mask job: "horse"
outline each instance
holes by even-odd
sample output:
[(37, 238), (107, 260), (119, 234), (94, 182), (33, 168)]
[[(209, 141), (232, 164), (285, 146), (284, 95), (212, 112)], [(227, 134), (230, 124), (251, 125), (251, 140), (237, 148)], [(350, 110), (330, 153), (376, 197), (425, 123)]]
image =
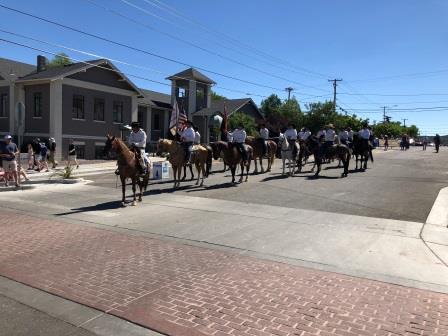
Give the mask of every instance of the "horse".
[[(203, 144), (200, 145), (206, 149), (207, 149), (207, 158), (205, 176), (206, 178), (209, 177), (212, 167), (213, 156), (212, 149), (209, 145)], [(182, 178), (181, 181), (185, 181), (186, 179), (186, 175), (187, 165), (184, 165), (183, 172), (184, 173)], [(194, 180), (194, 174), (192, 166), (190, 164), (189, 168), (191, 176), (191, 180)]]
[[(289, 175), (292, 176), (295, 174), (295, 171), (297, 155), (293, 156), (293, 148), (289, 142), (283, 134), (279, 138), (279, 142), (278, 144), (281, 149), (282, 169), (282, 175), (285, 175), (285, 170), (286, 160), (288, 160), (289, 170)], [(299, 151), (299, 149), (296, 142), (294, 142), (294, 146), (296, 146), (297, 150), (297, 154)], [(292, 165), (292, 169), (291, 171), (291, 167)]]
[[(232, 176), (232, 184), (235, 184), (235, 178), (236, 168), (239, 163), (241, 171), (240, 179), (238, 183), (243, 183), (244, 167), (244, 163), (241, 155), (236, 146), (230, 143), (225, 142), (221, 141), (218, 141), (210, 144), (213, 150), (213, 157), (216, 161), (220, 158), (221, 152), (223, 155), (223, 160), (225, 165), (229, 166)], [(250, 145), (245, 145), (247, 153), (248, 162), (246, 168), (246, 177), (245, 182), (249, 181), (248, 180), (248, 175), (252, 158), (253, 158), (253, 149)]]
[[(339, 159), (343, 164), (344, 171), (340, 177), (348, 177), (348, 172), (349, 164), (351, 156), (351, 151), (346, 145), (340, 144), (336, 144), (328, 148), (328, 152), (326, 154), (326, 158), (329, 160)], [(322, 149), (322, 145), (319, 140), (316, 136), (311, 136), (304, 142), (310, 151), (314, 156), (315, 166), (317, 166), (317, 170), (314, 177), (318, 177), (321, 170), (322, 160), (323, 156)]]
[(358, 159), (360, 162), (360, 169), (362, 170), (366, 170), (367, 168), (367, 163), (370, 156), (370, 158), (373, 163), (373, 158), (371, 145), (366, 141), (362, 141), (356, 133), (353, 137), (353, 153), (355, 157), (356, 163), (356, 169), (358, 169)]
[[(175, 141), (166, 139), (159, 139), (158, 144), (157, 153), (165, 152), (169, 152), (169, 162), (171, 163), (173, 170), (174, 184), (174, 188), (180, 187), (180, 176), (182, 171), (182, 167), (186, 166), (185, 153), (184, 149), (181, 144)], [(202, 179), (200, 185), (203, 186), (206, 170), (205, 166), (207, 161), (208, 155), (207, 149), (199, 145), (194, 145), (193, 150), (192, 159), (198, 173), (196, 185), (199, 185), (199, 181), (202, 173)]]
[[(259, 159), (261, 168), (261, 173), (264, 173), (263, 160), (264, 144), (262, 143), (263, 139), (250, 136), (249, 135), (246, 139), (245, 143), (253, 148), (253, 157), (255, 166), (254, 175), (258, 173), (257, 159)], [(266, 152), (268, 163), (267, 172), (271, 171), (272, 166), (274, 162), (277, 149), (277, 144), (273, 141), (267, 139), (267, 154)]]
[(126, 144), (120, 139), (113, 136), (107, 135), (106, 144), (104, 148), (104, 153), (109, 153), (111, 149), (114, 149), (117, 155), (118, 172), (120, 177), (122, 188), (122, 206), (126, 206), (125, 199), (126, 179), (131, 179), (132, 184), (133, 198), (132, 205), (136, 206), (136, 185), (139, 185), (139, 194), (138, 201), (142, 202), (142, 192), (147, 190), (150, 174), (150, 170), (151, 168), (149, 162), (146, 163), (146, 174), (140, 177), (140, 166), (139, 168), (137, 153), (128, 148)]
[(300, 173), (302, 169), (303, 166), (306, 165), (310, 155), (312, 154), (307, 146), (305, 141), (301, 140), (299, 140), (299, 153), (297, 161), (297, 165), (298, 169), (297, 172)]

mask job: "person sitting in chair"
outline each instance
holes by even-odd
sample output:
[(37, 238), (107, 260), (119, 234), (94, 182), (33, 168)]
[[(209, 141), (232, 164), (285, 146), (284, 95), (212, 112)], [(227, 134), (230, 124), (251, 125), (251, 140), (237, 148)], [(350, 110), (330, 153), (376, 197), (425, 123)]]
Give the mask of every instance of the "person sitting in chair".
[(247, 152), (245, 146), (244, 146), (246, 138), (246, 133), (244, 129), (244, 125), (243, 124), (239, 124), (237, 128), (232, 132), (227, 134), (233, 139), (233, 144), (235, 144), (237, 148), (241, 155), (243, 162), (244, 166), (248, 164)]
[(193, 146), (195, 139), (196, 135), (191, 121), (187, 120), (186, 122), (186, 126), (184, 130), (179, 132), (179, 133), (181, 137), (182, 145), (184, 149), (185, 153), (185, 160), (187, 165), (191, 165), (192, 161), (192, 158)]
[(131, 125), (132, 131), (128, 138), (128, 143), (131, 148), (134, 148), (138, 157), (138, 161), (141, 169), (141, 174), (144, 175), (147, 173), (147, 163), (145, 150), (147, 137), (146, 132), (141, 129), (139, 122), (132, 122)]
[(260, 136), (260, 141), (262, 141), (263, 147), (263, 151), (262, 155), (265, 156), (267, 156), (268, 152), (267, 140), (269, 139), (269, 131), (264, 123), (263, 122), (260, 126), (260, 132), (259, 130)]

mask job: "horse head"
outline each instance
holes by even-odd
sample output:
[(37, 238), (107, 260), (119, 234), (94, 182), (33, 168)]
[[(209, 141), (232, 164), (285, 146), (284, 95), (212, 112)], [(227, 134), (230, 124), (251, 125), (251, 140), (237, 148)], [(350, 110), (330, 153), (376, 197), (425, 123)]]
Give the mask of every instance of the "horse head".
[(107, 157), (108, 156), (110, 152), (113, 147), (113, 143), (115, 140), (115, 136), (110, 136), (112, 135), (108, 134), (106, 136), (106, 142), (103, 151), (103, 155)]
[(213, 142), (209, 144), (212, 150), (213, 159), (216, 160), (218, 160), (220, 157), (221, 149), (221, 145), (220, 147), (219, 142)]

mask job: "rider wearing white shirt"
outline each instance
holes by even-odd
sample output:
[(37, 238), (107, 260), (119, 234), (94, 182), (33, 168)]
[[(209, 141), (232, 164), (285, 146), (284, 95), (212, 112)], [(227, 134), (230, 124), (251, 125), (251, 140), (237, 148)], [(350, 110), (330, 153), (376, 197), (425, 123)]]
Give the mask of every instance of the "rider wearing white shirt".
[(233, 139), (233, 143), (237, 146), (237, 148), (240, 153), (242, 158), (245, 165), (247, 164), (247, 154), (246, 149), (244, 145), (246, 138), (246, 133), (244, 129), (244, 125), (243, 124), (239, 124), (237, 130), (236, 128), (233, 132), (229, 132), (228, 135)]
[(340, 143), (346, 145), (348, 144), (348, 139), (349, 135), (347, 131), (348, 130), (343, 130), (341, 131), (340, 131), (338, 136), (339, 136)]
[(371, 135), (371, 133), (367, 126), (368, 125), (364, 125), (362, 129), (358, 132), (358, 136), (363, 140), (369, 140)]
[(326, 136), (325, 135), (326, 132), (324, 128), (321, 128), (317, 133), (317, 137), (320, 142), (322, 138)]
[(141, 129), (139, 123), (137, 122), (133, 122), (131, 123), (132, 131), (128, 138), (128, 142), (129, 146), (132, 146), (139, 150), (140, 155), (138, 156), (140, 166), (141, 168), (142, 174), (146, 174), (146, 155), (145, 151), (147, 138), (146, 132)]
[(201, 136), (199, 132), (197, 127), (194, 127), (195, 132), (195, 136), (194, 143), (195, 145), (199, 145), (201, 141)]
[(289, 125), (288, 123), (288, 129), (285, 131), (284, 135), (290, 144), (291, 145), (293, 146), (293, 152), (292, 154), (294, 158), (297, 154), (297, 149), (296, 142), (298, 135), (297, 131), (294, 124), (290, 123)]
[(309, 137), (310, 135), (311, 137), (311, 133), (307, 128), (303, 128), (301, 132), (299, 132), (299, 140), (304, 141), (306, 141)]
[(260, 125), (260, 132), (259, 130), (260, 135), (260, 139), (262, 142), (263, 147), (263, 151), (262, 155), (264, 156), (267, 154), (268, 150), (267, 141), (269, 138), (269, 131), (266, 127), (264, 123)]
[(195, 139), (195, 132), (192, 125), (191, 121), (186, 121), (186, 127), (183, 131), (179, 131), (179, 133), (181, 137), (182, 145), (184, 149), (185, 153), (185, 159), (187, 163), (187, 164), (191, 164), (193, 146)]

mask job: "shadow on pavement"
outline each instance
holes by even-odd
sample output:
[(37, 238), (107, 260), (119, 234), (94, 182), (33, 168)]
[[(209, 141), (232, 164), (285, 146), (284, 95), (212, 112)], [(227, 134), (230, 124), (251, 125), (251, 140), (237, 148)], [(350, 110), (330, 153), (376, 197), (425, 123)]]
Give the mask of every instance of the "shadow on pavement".
[[(122, 207), (121, 202), (122, 201), (117, 200), (115, 201), (111, 201), (90, 206), (83, 207), (71, 209), (71, 211), (60, 213), (55, 214), (55, 216), (65, 216), (73, 214), (89, 212), (96, 211), (101, 211), (117, 209)], [(126, 203), (130, 203), (132, 202), (128, 200)]]

